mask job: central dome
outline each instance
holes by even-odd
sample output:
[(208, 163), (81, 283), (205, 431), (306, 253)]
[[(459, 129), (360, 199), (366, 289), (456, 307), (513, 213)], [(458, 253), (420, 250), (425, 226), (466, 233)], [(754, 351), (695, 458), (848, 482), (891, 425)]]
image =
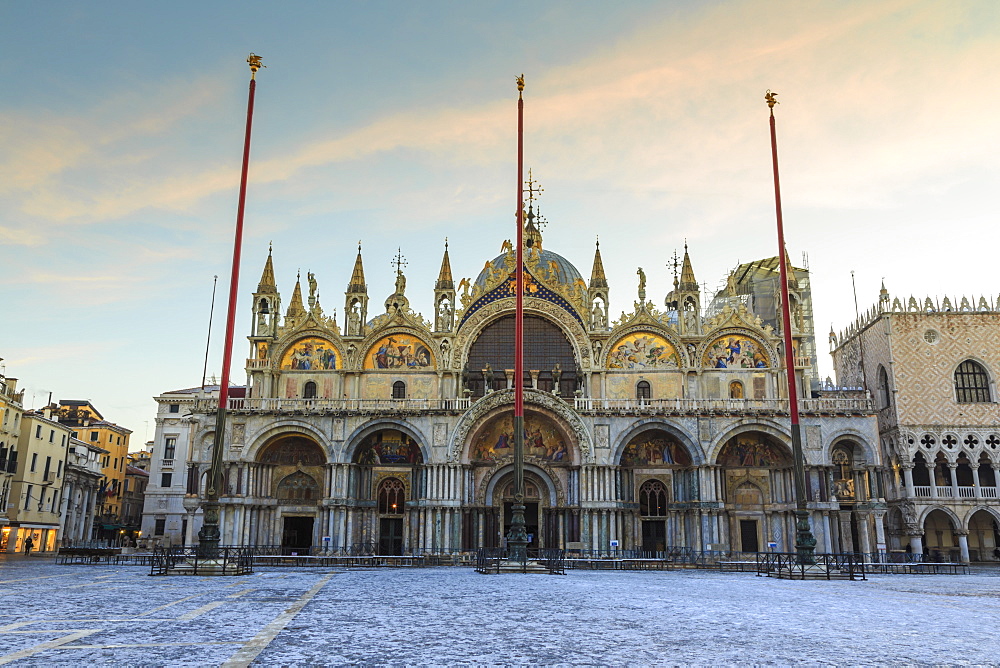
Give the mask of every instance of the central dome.
[[(538, 266), (547, 270), (550, 266), (550, 262), (554, 262), (558, 269), (558, 282), (562, 284), (573, 284), (578, 279), (583, 280), (582, 276), (573, 264), (557, 253), (543, 249), (539, 251), (533, 248), (525, 249), (524, 258), (525, 265), (538, 256)], [(484, 269), (476, 279), (475, 284), (484, 288), (490, 274)], [(497, 267), (503, 267), (506, 261), (506, 254), (501, 254), (492, 260), (492, 266)]]

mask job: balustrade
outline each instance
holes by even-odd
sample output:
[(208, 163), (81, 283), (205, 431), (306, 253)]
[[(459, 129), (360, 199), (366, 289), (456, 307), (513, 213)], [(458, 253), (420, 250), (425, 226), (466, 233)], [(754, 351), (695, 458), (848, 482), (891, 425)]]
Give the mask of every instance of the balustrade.
[[(464, 411), (470, 408), (474, 400), (470, 398), (438, 399), (390, 399), (256, 398), (228, 398), (228, 409), (237, 412), (283, 413), (374, 412)], [(783, 399), (610, 399), (576, 397), (567, 400), (578, 412), (589, 412), (627, 414), (697, 414), (702, 413), (741, 414), (751, 413), (788, 414), (788, 401)], [(816, 399), (800, 399), (799, 406), (802, 414), (872, 414), (873, 408), (872, 400), (860, 398), (827, 397)], [(195, 412), (213, 413), (217, 407), (217, 399), (203, 398), (195, 400)]]

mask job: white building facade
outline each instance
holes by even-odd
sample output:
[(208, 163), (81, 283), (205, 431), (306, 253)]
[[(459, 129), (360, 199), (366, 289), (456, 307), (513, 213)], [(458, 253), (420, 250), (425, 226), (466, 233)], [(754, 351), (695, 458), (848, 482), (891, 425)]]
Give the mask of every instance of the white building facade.
[[(513, 249), (504, 241), (501, 251), (474, 280), (453, 281), (447, 248), (433, 290), (435, 312), (430, 322), (410, 309), (402, 270), (381, 314), (371, 318), (360, 247), (345, 295), (344, 330), (320, 307), (316, 277), (309, 273), (307, 299), (298, 281), (283, 317), (270, 254), (253, 299), (247, 386), (229, 399), (224, 447), (223, 543), (337, 551), (368, 545), (383, 553), (466, 551), (500, 545), (510, 525), (513, 474)], [(779, 332), (772, 327), (776, 298), (750, 302), (739, 289), (717, 295), (709, 318), (688, 252), (660, 311), (649, 298), (641, 268), (633, 311), (609, 319), (609, 288), (598, 248), (589, 281), (564, 257), (545, 249), (529, 215), (525, 278), (525, 335), (527, 524), (532, 547), (619, 547), (659, 551), (674, 547), (724, 551), (793, 550), (795, 505), (788, 415)], [(872, 403), (865, 395), (818, 394), (801, 398), (808, 505), (820, 552), (885, 550), (883, 468)], [(142, 533), (162, 543), (191, 542), (201, 524), (199, 505), (214, 438), (217, 392), (212, 388), (171, 392), (158, 396), (157, 426)], [(815, 350), (810, 314), (792, 324), (797, 352)], [(796, 304), (810, 304), (806, 269), (793, 268)], [(815, 359), (804, 353), (795, 357), (800, 380), (814, 377)]]

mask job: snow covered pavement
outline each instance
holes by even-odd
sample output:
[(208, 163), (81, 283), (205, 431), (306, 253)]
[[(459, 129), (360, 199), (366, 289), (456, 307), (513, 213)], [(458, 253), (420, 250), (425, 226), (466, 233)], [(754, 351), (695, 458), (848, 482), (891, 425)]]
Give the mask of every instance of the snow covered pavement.
[(142, 567), (58, 566), (48, 559), (0, 559), (0, 665), (142, 665), (541, 664), (889, 664), (1000, 664), (1000, 572), (993, 570), (962, 576), (873, 576), (866, 582), (773, 580), (748, 574), (701, 571), (571, 571), (565, 576), (505, 574), (485, 576), (463, 568), (380, 570), (269, 570), (238, 578), (149, 577)]

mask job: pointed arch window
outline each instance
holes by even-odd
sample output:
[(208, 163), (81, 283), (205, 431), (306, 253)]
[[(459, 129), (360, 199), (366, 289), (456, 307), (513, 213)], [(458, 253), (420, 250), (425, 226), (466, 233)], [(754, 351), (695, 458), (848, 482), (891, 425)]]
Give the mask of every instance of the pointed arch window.
[(378, 512), (381, 514), (387, 514), (394, 515), (403, 514), (405, 505), (405, 487), (400, 479), (392, 477), (383, 480), (378, 489)]
[(667, 489), (663, 482), (659, 480), (648, 480), (640, 487), (639, 494), (639, 503), (640, 515), (646, 517), (665, 517), (667, 514), (667, 504), (668, 498)]
[(312, 381), (309, 381), (305, 383), (303, 391), (303, 397), (306, 399), (315, 399), (317, 395), (317, 387), (316, 383)]
[(406, 399), (406, 387), (405, 382), (401, 381), (394, 381), (392, 388), (392, 399)]
[(958, 403), (986, 403), (991, 401), (989, 382), (989, 378), (983, 366), (972, 360), (966, 360), (959, 365), (955, 373), (956, 396)]
[(891, 404), (892, 397), (889, 382), (888, 375), (885, 368), (880, 365), (878, 369), (878, 393), (881, 405), (880, 408), (888, 408)]

